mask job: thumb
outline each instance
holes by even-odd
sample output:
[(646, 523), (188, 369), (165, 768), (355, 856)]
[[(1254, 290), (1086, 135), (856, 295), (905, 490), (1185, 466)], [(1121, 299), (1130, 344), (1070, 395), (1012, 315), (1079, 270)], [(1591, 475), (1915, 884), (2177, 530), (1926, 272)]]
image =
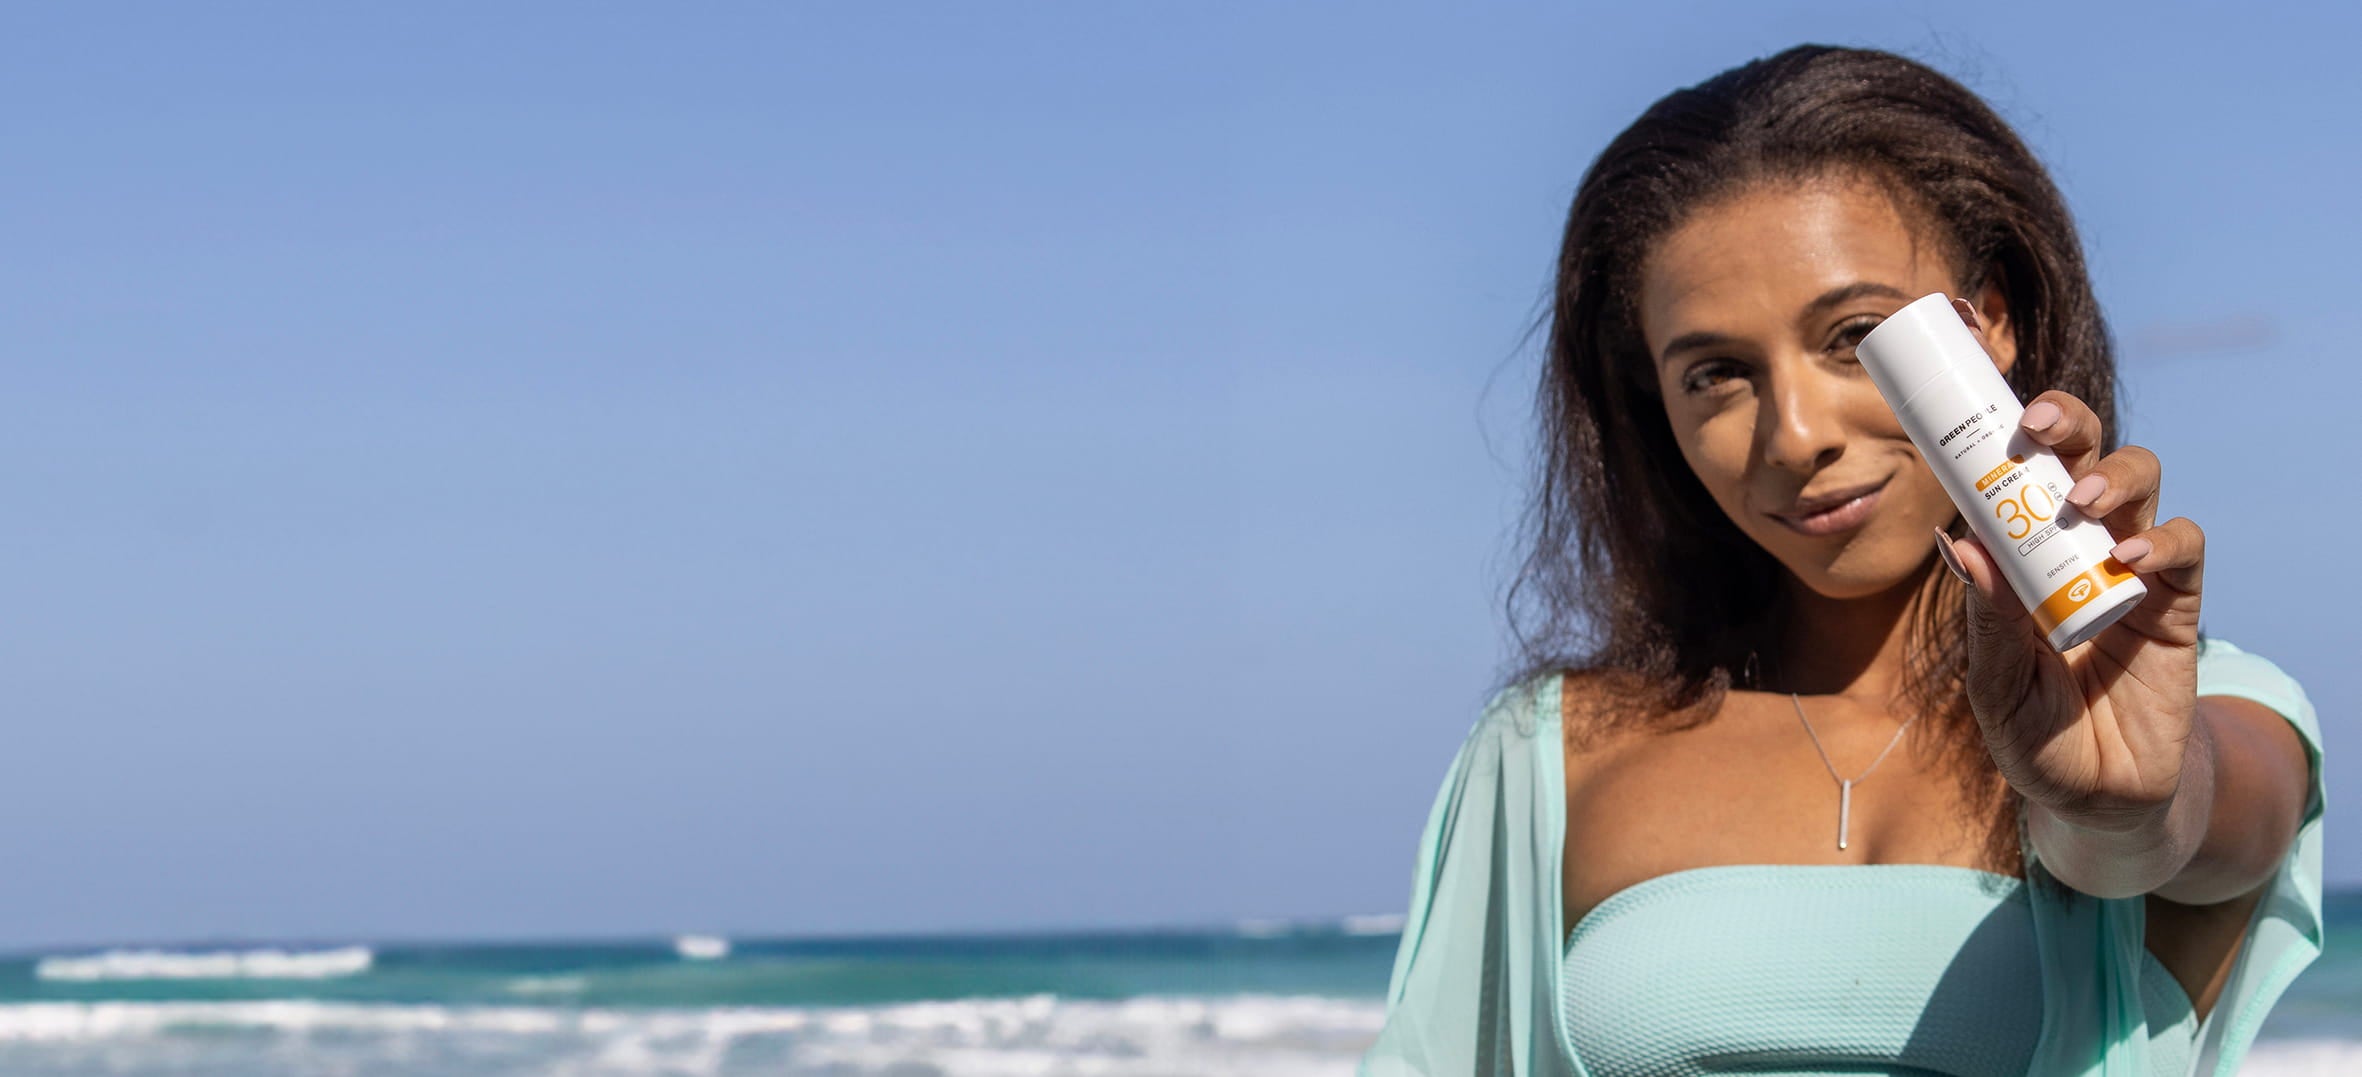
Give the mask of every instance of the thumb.
[(1966, 580), (1964, 613), (1967, 641), (1967, 688), (1973, 707), (1981, 718), (1997, 717), (2022, 701), (2034, 675), (2038, 650), (2048, 648), (2026, 608), (2002, 574), (1996, 561), (1974, 534), (1957, 540), (1938, 530), (1938, 552), (1946, 558), (1955, 574)]
[(1967, 608), (1971, 616), (1971, 626), (1999, 635), (2012, 635), (2030, 630), (2030, 615), (2002, 575), (1994, 559), (1974, 534), (1955, 540), (1940, 530), (1937, 534), (1940, 554), (1948, 553), (1953, 571), (1967, 583)]

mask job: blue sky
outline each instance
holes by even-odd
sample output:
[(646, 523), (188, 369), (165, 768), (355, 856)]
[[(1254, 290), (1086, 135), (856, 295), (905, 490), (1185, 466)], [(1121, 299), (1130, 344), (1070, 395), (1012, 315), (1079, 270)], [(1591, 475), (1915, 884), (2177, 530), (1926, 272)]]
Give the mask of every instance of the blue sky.
[(2337, 554), (2358, 517), (2327, 435), (2353, 424), (2357, 134), (2349, 11), (2244, 9), (2237, 18), (2136, 7), (1881, 4), (1424, 8), (1341, 5), (530, 6), (13, 8), (0, 16), (0, 275), (8, 389), (0, 394), (0, 556), (12, 780), (0, 784), (0, 944), (154, 939), (896, 931), (1147, 924), (1400, 910), (1427, 804), (1505, 651), (1498, 607), (1524, 482), (1537, 314), (1571, 185), (1606, 139), (1662, 93), (1801, 40), (1881, 46), (1926, 59), (1988, 95), (2048, 161), (2079, 217), (2102, 298), (2122, 341), (2126, 434), (2165, 460), (2164, 508), (2208, 529), (2207, 629), (2277, 661), (2306, 684), (2331, 737), (2330, 879), (2362, 884), (2362, 766), (2341, 748), (2362, 693), (2349, 656), (2362, 595)]

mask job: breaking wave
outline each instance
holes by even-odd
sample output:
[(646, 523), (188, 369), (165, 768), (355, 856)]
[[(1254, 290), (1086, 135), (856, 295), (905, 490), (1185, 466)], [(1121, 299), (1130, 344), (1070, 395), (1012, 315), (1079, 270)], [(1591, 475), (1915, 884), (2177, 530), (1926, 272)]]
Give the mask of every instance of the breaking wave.
[(159, 950), (111, 950), (89, 956), (54, 956), (42, 958), (34, 968), (38, 980), (77, 982), (145, 980), (281, 979), (315, 980), (357, 975), (371, 969), (374, 953), (363, 945), (311, 951), (290, 951), (270, 948), (232, 951), (194, 952)]

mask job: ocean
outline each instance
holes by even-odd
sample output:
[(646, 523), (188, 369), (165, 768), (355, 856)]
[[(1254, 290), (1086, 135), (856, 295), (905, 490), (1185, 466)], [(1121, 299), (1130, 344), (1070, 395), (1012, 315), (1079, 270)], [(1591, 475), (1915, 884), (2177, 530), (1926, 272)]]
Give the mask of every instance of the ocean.
[[(0, 961), (0, 1073), (11, 1077), (336, 1075), (564, 1075), (570, 1077), (751, 1074), (868, 1077), (1103, 1075), (1110, 1077), (1343, 1077), (1378, 1031), (1400, 918), (1358, 917), (1327, 923), (1254, 922), (1204, 930), (773, 940), (689, 936), (644, 941), (131, 948), (23, 954)], [(2328, 952), (2282, 997), (2242, 1072), (2269, 1077), (2362, 1073), (2362, 892), (2331, 897)]]

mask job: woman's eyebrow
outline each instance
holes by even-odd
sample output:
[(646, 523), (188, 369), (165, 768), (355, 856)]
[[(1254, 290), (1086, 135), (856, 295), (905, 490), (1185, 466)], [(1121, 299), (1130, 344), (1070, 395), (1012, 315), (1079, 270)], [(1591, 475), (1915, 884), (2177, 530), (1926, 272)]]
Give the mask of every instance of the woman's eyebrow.
[(1830, 308), (1860, 298), (1876, 296), (1907, 301), (1913, 298), (1901, 290), (1880, 282), (1870, 281), (1858, 281), (1829, 290), (1805, 305), (1800, 312), (1798, 320), (1804, 322), (1812, 320)]
[[(1907, 301), (1913, 298), (1901, 290), (1880, 282), (1870, 281), (1857, 281), (1828, 290), (1803, 306), (1798, 316), (1799, 323), (1809, 322), (1829, 309), (1859, 298), (1880, 297)], [(1700, 330), (1682, 334), (1668, 344), (1658, 359), (1659, 364), (1667, 362), (1680, 353), (1690, 349), (1723, 347), (1737, 343), (1734, 337), (1719, 332)]]
[(1661, 364), (1668, 362), (1678, 354), (1686, 350), (1719, 347), (1736, 342), (1733, 338), (1721, 333), (1710, 331), (1692, 331), (1681, 335), (1669, 343), (1657, 361)]

